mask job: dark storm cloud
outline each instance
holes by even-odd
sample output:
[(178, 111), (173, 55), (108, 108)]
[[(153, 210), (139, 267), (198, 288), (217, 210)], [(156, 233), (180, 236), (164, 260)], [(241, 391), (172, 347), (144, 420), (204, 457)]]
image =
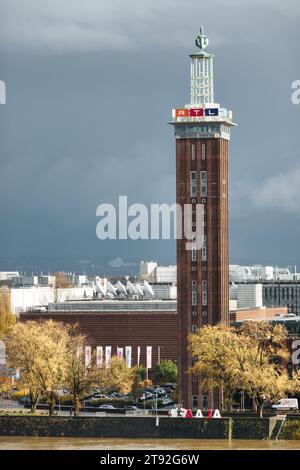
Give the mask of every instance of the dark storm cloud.
[(202, 22), (210, 39), (209, 50), (215, 53), (216, 101), (234, 110), (234, 119), (240, 126), (232, 131), (230, 163), (231, 182), (231, 258), (233, 262), (300, 262), (297, 251), (300, 213), (299, 185), (300, 169), (298, 134), (300, 107), (291, 104), (291, 82), (300, 78), (298, 49), (300, 8), (296, 1), (220, 1), (200, 2), (195, 0), (135, 1), (122, 2), (94, 1), (1, 1), (0, 26), (0, 78), (7, 83), (7, 104), (0, 107), (1, 171), (0, 181), (1, 215), (1, 254), (92, 254), (111, 253), (112, 257), (137, 257), (175, 260), (174, 242), (100, 242), (95, 235), (97, 205), (102, 202), (116, 203), (119, 195), (128, 195), (129, 202), (172, 202), (175, 198), (175, 161), (173, 131), (167, 124), (171, 108), (189, 102), (189, 53), (193, 51), (193, 41)]

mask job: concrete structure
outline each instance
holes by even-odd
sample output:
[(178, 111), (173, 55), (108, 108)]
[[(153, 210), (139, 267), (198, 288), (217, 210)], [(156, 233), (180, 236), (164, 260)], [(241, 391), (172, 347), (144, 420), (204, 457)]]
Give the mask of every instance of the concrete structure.
[(142, 282), (145, 280), (150, 283), (163, 284), (176, 284), (177, 280), (177, 266), (158, 266), (156, 262), (150, 261), (152, 262), (147, 262), (141, 261), (140, 266), (139, 278)]
[(287, 307), (289, 312), (300, 316), (300, 281), (295, 281), (293, 282), (281, 282), (263, 283), (263, 304), (268, 307)]
[(17, 271), (0, 271), (0, 281), (12, 280), (14, 278), (19, 276), (19, 272)]
[(48, 306), (48, 304), (56, 302), (62, 302), (71, 299), (76, 299), (93, 298), (93, 288), (85, 287), (78, 287), (62, 289), (56, 289), (52, 287), (34, 286), (30, 287), (23, 287), (13, 288), (9, 289), (12, 312), (15, 313), (23, 312), (34, 307), (43, 306)]
[(156, 269), (156, 283), (165, 283), (176, 284), (177, 282), (177, 266), (158, 266)]
[(20, 276), (13, 278), (13, 286), (16, 287), (25, 287), (38, 286), (38, 276), (36, 275), (23, 275), (21, 276)]
[(300, 280), (300, 275), (297, 271), (296, 265), (295, 267), (287, 266), (270, 266), (256, 265), (248, 266), (234, 265), (230, 265), (229, 269), (230, 271), (230, 281), (235, 283), (246, 282), (252, 282), (275, 281), (293, 281)]
[(175, 300), (177, 299), (177, 286), (173, 284), (151, 284), (151, 287), (154, 293), (154, 296), (152, 296), (144, 290), (144, 299), (157, 299), (166, 300), (170, 299)]
[(155, 272), (157, 267), (157, 263), (152, 261), (148, 262), (141, 261), (140, 263), (140, 267), (139, 276), (140, 280), (143, 281), (145, 280), (149, 282), (156, 282), (156, 276)]
[(240, 284), (236, 286), (237, 292), (237, 308), (259, 308), (263, 306), (262, 289), (262, 284)]
[[(205, 324), (215, 324), (220, 321), (229, 322), (229, 264), (228, 241), (228, 154), (230, 135), (230, 129), (233, 124), (231, 111), (220, 107), (214, 100), (213, 55), (204, 51), (208, 41), (201, 28), (200, 34), (195, 41), (201, 51), (191, 54), (191, 102), (182, 109), (174, 109), (172, 113), (176, 142), (176, 185), (177, 203), (181, 206), (184, 215), (184, 205), (190, 204), (192, 208), (191, 222), (182, 214), (181, 226), (191, 225), (196, 240), (202, 228), (201, 240), (202, 246), (201, 252), (196, 245), (191, 251), (186, 249), (187, 238), (177, 239), (178, 326), (179, 399), (188, 407), (197, 402), (202, 406), (200, 387), (196, 377), (192, 378), (186, 371), (192, 366), (192, 357), (187, 351), (187, 335)], [(202, 204), (202, 227), (196, 224), (196, 210)]]

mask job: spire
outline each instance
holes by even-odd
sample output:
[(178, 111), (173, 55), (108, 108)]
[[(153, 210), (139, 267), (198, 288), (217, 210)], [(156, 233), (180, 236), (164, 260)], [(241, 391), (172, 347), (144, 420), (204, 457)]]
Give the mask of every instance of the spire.
[(208, 45), (209, 42), (203, 30), (203, 25), (200, 28), (200, 33), (195, 40), (195, 45), (201, 50), (190, 55), (191, 59), (191, 105), (196, 106), (204, 106), (210, 103), (214, 103), (214, 92), (213, 69), (213, 60), (214, 56), (205, 52), (204, 50)]
[(196, 37), (195, 41), (195, 45), (202, 51), (208, 46), (209, 42), (208, 38), (207, 37), (204, 33), (203, 31), (203, 27), (201, 24), (200, 30), (200, 34)]

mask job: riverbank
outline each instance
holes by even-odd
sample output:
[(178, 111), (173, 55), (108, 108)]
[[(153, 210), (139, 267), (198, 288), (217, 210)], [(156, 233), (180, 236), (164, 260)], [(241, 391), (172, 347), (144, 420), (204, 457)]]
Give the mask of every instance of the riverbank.
[(156, 439), (257, 439), (261, 440), (270, 438), (274, 429), (276, 429), (276, 418), (257, 418), (235, 417), (217, 419), (197, 418), (172, 418), (168, 417), (118, 416), (91, 417), (37, 416), (26, 415), (21, 416), (0, 416), (0, 436), (28, 436), (61, 437), (105, 438)]

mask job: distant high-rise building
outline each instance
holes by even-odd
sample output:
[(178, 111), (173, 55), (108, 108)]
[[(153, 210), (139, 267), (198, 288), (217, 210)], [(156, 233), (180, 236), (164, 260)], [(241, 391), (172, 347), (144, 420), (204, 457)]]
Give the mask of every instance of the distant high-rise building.
[(192, 221), (194, 226), (197, 205), (203, 205), (202, 236), (202, 249), (186, 250), (187, 239), (183, 237), (177, 241), (178, 324), (178, 339), (179, 399), (186, 406), (202, 406), (202, 398), (198, 379), (187, 372), (192, 365), (192, 358), (187, 349), (187, 336), (202, 326), (208, 324), (213, 325), (221, 321), (229, 322), (229, 270), (228, 235), (228, 152), (230, 136), (230, 129), (233, 125), (231, 112), (214, 102), (214, 81), (213, 66), (214, 56), (204, 51), (209, 42), (201, 27), (200, 33), (195, 42), (200, 50), (190, 55), (191, 59), (191, 102), (183, 108), (174, 109), (172, 113), (176, 142), (176, 186), (177, 202), (182, 208), (182, 228), (184, 224), (184, 205), (192, 204)]

